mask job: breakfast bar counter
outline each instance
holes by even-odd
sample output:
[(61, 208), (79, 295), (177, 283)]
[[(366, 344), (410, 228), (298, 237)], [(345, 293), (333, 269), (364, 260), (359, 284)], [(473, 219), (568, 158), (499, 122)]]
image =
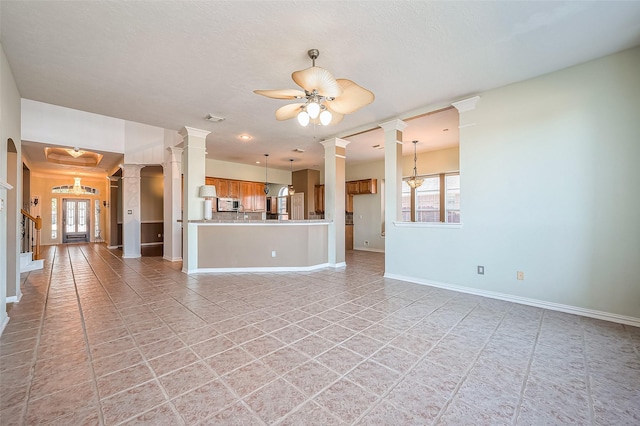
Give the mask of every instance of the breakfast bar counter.
[(334, 223), (329, 220), (195, 220), (189, 222), (187, 226), (197, 228), (197, 241), (190, 241), (190, 247), (193, 243), (197, 249), (197, 268), (187, 273), (208, 272), (304, 271), (328, 267), (328, 228)]

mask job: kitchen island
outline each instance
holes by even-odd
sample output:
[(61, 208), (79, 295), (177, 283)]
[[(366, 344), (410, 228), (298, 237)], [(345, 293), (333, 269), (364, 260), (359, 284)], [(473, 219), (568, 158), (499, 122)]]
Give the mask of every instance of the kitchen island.
[(187, 269), (188, 273), (208, 272), (307, 271), (330, 266), (328, 262), (328, 228), (334, 223), (328, 220), (195, 220), (188, 222), (187, 226), (196, 228), (197, 241), (189, 241), (189, 250), (197, 251), (197, 264)]

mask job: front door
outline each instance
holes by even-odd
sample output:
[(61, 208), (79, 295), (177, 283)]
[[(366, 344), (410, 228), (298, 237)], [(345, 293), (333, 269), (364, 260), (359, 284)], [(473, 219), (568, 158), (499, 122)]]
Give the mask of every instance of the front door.
[(63, 199), (63, 234), (62, 239), (63, 243), (78, 242), (90, 242), (90, 228), (89, 224), (90, 214), (90, 204), (89, 200), (83, 199)]

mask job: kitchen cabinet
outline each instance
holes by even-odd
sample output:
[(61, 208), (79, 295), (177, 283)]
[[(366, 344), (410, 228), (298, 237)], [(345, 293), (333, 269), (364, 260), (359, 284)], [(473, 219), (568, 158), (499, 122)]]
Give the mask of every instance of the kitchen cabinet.
[(365, 179), (367, 180), (362, 180), (358, 181), (358, 194), (376, 194), (377, 192), (377, 179)]
[(345, 228), (345, 249), (348, 250), (353, 250), (354, 242), (354, 226), (352, 225), (346, 225)]
[(227, 197), (240, 199), (240, 187), (241, 181), (232, 180), (228, 180), (228, 193)]
[(365, 180), (350, 181), (346, 183), (346, 193), (351, 195), (370, 194), (377, 194), (377, 179), (363, 179)]
[(315, 197), (315, 212), (318, 214), (323, 214), (325, 209), (325, 186), (323, 185), (315, 185), (315, 189), (314, 193)]
[(347, 194), (345, 198), (345, 208), (346, 212), (351, 213), (353, 213), (353, 195)]
[(254, 207), (255, 211), (266, 211), (266, 196), (263, 191), (264, 187), (264, 183), (253, 183), (254, 203)]
[(241, 210), (246, 211), (254, 211), (254, 191), (252, 182), (240, 182), (240, 203), (242, 207)]
[(359, 188), (358, 181), (348, 181), (350, 182), (346, 182), (346, 193), (349, 194), (354, 195), (359, 193)]

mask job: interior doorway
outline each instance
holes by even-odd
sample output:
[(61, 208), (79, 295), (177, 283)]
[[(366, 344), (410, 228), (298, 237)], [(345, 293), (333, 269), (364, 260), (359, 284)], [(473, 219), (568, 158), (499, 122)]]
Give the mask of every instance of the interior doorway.
[(62, 243), (85, 242), (90, 242), (90, 201), (87, 199), (71, 199), (63, 198), (62, 203), (63, 223), (62, 230), (63, 228)]

